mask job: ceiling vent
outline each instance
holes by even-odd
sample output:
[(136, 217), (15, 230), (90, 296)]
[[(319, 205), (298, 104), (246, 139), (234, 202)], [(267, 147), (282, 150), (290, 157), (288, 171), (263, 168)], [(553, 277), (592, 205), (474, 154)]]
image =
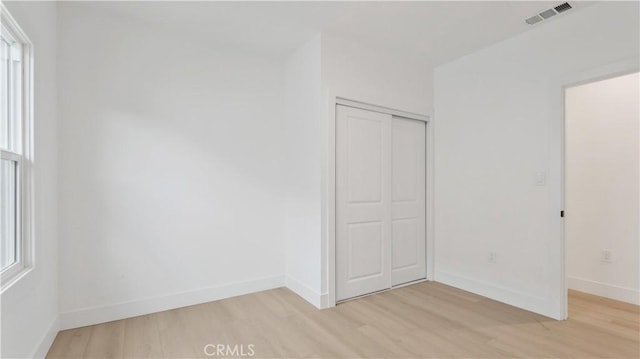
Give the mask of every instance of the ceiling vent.
[(547, 19), (551, 17), (556, 15), (557, 14), (553, 9), (549, 9), (545, 11), (544, 11), (539, 14), (542, 18)]
[(527, 24), (532, 25), (541, 21), (544, 20), (543, 18), (538, 15), (536, 15), (534, 16), (529, 18), (525, 20)]
[(553, 8), (545, 10), (536, 15), (533, 16), (525, 20), (526, 24), (532, 25), (552, 17), (556, 15), (566, 11), (572, 9), (572, 7), (567, 1)]
[(563, 12), (571, 9), (572, 7), (570, 4), (565, 2), (565, 3), (562, 4), (557, 6), (553, 9), (559, 13), (561, 13)]

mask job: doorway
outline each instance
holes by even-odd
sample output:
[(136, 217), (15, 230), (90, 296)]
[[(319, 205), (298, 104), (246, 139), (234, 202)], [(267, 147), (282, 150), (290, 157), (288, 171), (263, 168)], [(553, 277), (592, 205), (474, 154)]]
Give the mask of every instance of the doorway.
[(383, 112), (338, 104), (336, 108), (336, 300), (339, 301), (387, 289), (426, 278), (426, 122)]
[(565, 256), (566, 287), (570, 290), (591, 294), (633, 304), (640, 305), (640, 222), (639, 132), (640, 114), (640, 74), (637, 72), (568, 87), (564, 89), (565, 129), (564, 141), (565, 161), (564, 166)]

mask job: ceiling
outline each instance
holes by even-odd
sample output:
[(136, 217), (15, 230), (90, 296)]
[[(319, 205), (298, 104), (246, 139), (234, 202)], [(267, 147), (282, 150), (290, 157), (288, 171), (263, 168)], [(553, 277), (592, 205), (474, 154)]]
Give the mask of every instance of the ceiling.
[(525, 19), (564, 1), (482, 1), (376, 2), (206, 2), (168, 1), (154, 2), (132, 1), (128, 2), (106, 2), (66, 3), (66, 6), (88, 7), (130, 17), (147, 24), (162, 25), (219, 46), (228, 46), (276, 57), (284, 57), (319, 31), (345, 36), (372, 46), (410, 53), (436, 65), (446, 62), (515, 35), (574, 13), (593, 2), (570, 1), (574, 9), (532, 26), (525, 23)]

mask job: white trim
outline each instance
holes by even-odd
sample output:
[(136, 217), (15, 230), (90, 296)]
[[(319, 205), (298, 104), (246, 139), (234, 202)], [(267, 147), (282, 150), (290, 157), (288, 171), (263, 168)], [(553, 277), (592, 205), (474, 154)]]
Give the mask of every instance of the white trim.
[(8, 151), (2, 150), (0, 150), (2, 160), (3, 159), (4, 159), (17, 162), (21, 162), (23, 157), (20, 155), (16, 153)]
[(430, 280), (426, 278), (421, 278), (423, 279), (419, 279), (408, 282), (395, 285), (388, 289), (386, 290), (391, 290), (399, 288), (405, 287), (430, 281)]
[(426, 137), (426, 174), (425, 181), (426, 189), (425, 193), (426, 197), (425, 207), (426, 225), (425, 231), (426, 239), (426, 279), (431, 281), (434, 280), (435, 262), (435, 231), (434, 227), (435, 199), (434, 182), (435, 178), (434, 173), (434, 160), (435, 148), (434, 123), (431, 117), (425, 125)]
[(327, 204), (323, 211), (323, 225), (326, 229), (326, 235), (322, 236), (325, 241), (327, 258), (323, 259), (326, 266), (321, 273), (327, 277), (322, 280), (327, 285), (326, 302), (321, 308), (328, 308), (336, 306), (336, 256), (335, 245), (336, 235), (335, 231), (336, 211), (336, 111), (337, 105), (342, 105), (425, 122), (426, 132), (426, 204), (426, 280), (433, 280), (435, 264), (434, 250), (435, 246), (434, 228), (434, 135), (432, 118), (428, 116), (370, 104), (337, 96), (330, 89), (326, 89), (324, 96), (325, 100), (326, 135), (325, 144), (326, 163), (325, 184), (323, 195), (323, 203)]
[(334, 96), (329, 89), (326, 95), (326, 116), (327, 121), (326, 132), (327, 155), (326, 160), (327, 165), (325, 202), (327, 206), (324, 211), (327, 224), (326, 236), (327, 256), (326, 263), (328, 269), (322, 273), (327, 273), (327, 277), (325, 281), (327, 284), (327, 307), (334, 307), (336, 304), (336, 252), (335, 248), (336, 228), (336, 107), (338, 103), (338, 98)]
[(4, 4), (0, 2), (0, 15), (2, 18), (2, 26), (7, 23), (11, 24), (10, 30), (13, 37), (14, 35), (14, 40), (19, 41), (26, 43), (31, 46), (32, 42), (25, 32), (23, 31), (21, 27), (17, 25), (17, 21), (13, 17)]
[(595, 281), (577, 277), (568, 276), (567, 283), (568, 288), (571, 289), (596, 295), (636, 305), (640, 305), (640, 290), (613, 285), (606, 283)]
[(285, 281), (286, 287), (293, 292), (317, 308), (320, 309), (326, 308), (327, 304), (327, 299), (328, 295), (319, 293), (315, 291), (303, 283), (296, 279), (290, 276), (286, 276)]
[[(9, 12), (4, 4), (0, 3), (0, 20), (3, 32), (9, 32), (14, 40), (21, 44), (22, 65), (21, 90), (21, 121), (20, 125), (21, 141), (19, 148), (20, 157), (18, 171), (19, 180), (17, 185), (20, 197), (17, 207), (20, 225), (18, 239), (18, 246), (19, 256), (16, 267), (4, 271), (0, 277), (0, 294), (12, 287), (19, 279), (24, 277), (35, 265), (35, 253), (34, 218), (35, 208), (33, 200), (33, 185), (34, 137), (34, 74), (33, 44), (29, 38)], [(6, 156), (6, 151), (3, 151), (2, 156)]]
[(385, 107), (367, 103), (359, 101), (352, 100), (340, 97), (336, 97), (335, 102), (336, 105), (342, 105), (362, 109), (391, 115), (405, 118), (427, 122), (430, 120), (429, 116), (418, 114), (400, 110)]
[(246, 294), (282, 287), (284, 283), (284, 276), (274, 276), (259, 279), (237, 282), (206, 288), (188, 291), (155, 297), (103, 306), (87, 308), (60, 314), (60, 330), (64, 330), (149, 314), (213, 301)]
[(374, 295), (405, 287), (426, 282), (430, 281), (429, 280), (425, 278), (424, 279), (420, 279), (413, 281), (396, 285), (389, 288), (382, 289), (382, 290), (353, 297), (341, 300), (336, 303), (336, 305), (355, 300)]
[(38, 359), (45, 358), (53, 343), (56, 337), (59, 330), (59, 318), (57, 317), (51, 324), (47, 331), (43, 337), (39, 345), (31, 356), (31, 358)]
[(459, 275), (449, 272), (440, 270), (436, 270), (435, 275), (435, 281), (441, 283), (492, 299), (504, 303), (520, 308), (544, 315), (549, 312), (547, 306), (547, 300), (543, 297), (539, 297), (526, 293), (518, 291), (505, 287), (500, 286), (487, 282)]
[[(551, 208), (553, 209), (552, 216), (559, 219), (559, 213), (565, 206), (565, 164), (566, 160), (565, 139), (565, 92), (567, 88), (598, 81), (640, 71), (640, 57), (631, 57), (620, 61), (600, 66), (584, 71), (570, 73), (556, 80), (552, 83), (550, 88), (552, 111), (558, 117), (553, 117), (551, 125), (551, 152), (550, 178), (559, 178), (559, 183), (551, 184), (550, 189)], [(568, 284), (566, 264), (566, 244), (564, 220), (559, 220), (559, 228), (551, 230), (556, 233), (558, 239), (553, 252), (554, 256), (551, 261), (555, 268), (551, 271), (552, 275), (550, 282), (552, 286), (550, 304), (554, 313), (553, 317), (557, 319), (568, 319)]]

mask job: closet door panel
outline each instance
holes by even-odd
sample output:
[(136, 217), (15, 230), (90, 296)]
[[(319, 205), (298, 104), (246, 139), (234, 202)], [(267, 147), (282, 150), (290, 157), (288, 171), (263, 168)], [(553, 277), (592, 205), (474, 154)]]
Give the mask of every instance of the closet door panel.
[(390, 288), (391, 198), (390, 187), (391, 177), (391, 129), (392, 119), (390, 115), (343, 106), (337, 107), (336, 139), (336, 299), (341, 300)]
[(391, 269), (391, 282), (393, 286), (421, 279), (426, 278), (425, 253), (426, 238), (425, 233), (425, 190), (425, 172), (426, 168), (425, 155), (425, 126), (424, 122), (396, 117), (392, 121), (392, 171), (391, 175), (392, 197), (392, 225), (391, 250), (392, 254)]

